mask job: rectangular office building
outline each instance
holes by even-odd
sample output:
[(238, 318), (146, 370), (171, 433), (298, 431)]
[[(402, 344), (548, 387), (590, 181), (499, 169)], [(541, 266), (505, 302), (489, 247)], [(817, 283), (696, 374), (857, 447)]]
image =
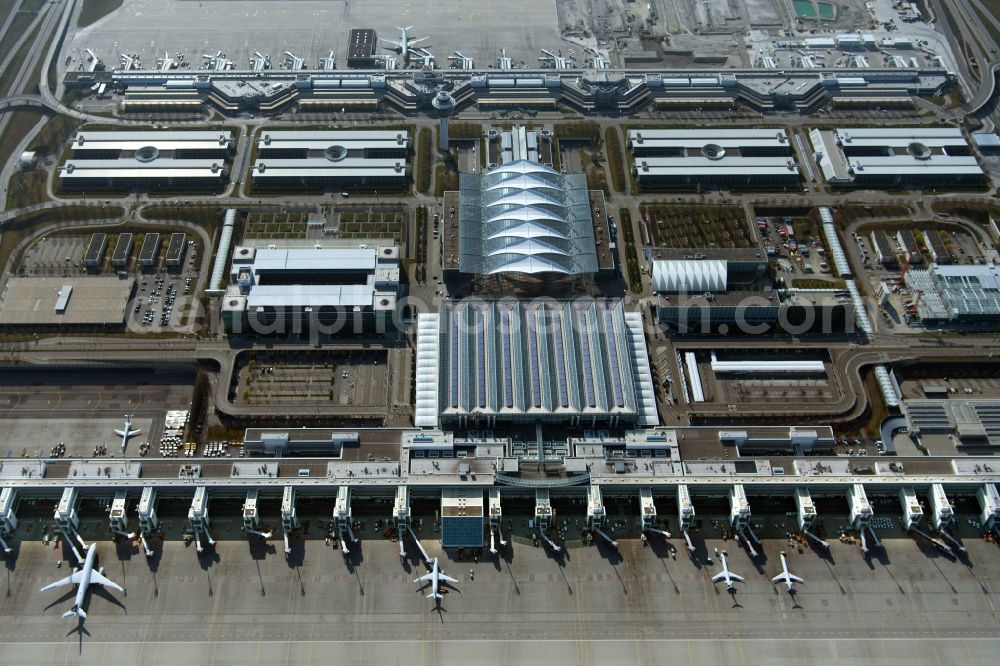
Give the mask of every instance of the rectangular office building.
[(801, 178), (789, 137), (783, 129), (640, 129), (628, 131), (628, 144), (634, 158), (633, 173), (640, 185), (653, 186), (683, 186), (782, 187), (798, 185)]

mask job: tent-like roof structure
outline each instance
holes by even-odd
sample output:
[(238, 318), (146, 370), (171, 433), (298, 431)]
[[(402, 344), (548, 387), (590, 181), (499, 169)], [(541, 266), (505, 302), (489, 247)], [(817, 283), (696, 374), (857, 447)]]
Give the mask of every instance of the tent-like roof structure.
[(725, 292), (727, 283), (727, 262), (723, 260), (696, 260), (657, 260), (652, 263), (652, 291), (657, 292), (675, 293), (680, 292), (692, 292), (696, 293), (711, 292)]
[(487, 275), (511, 272), (531, 274), (552, 273), (569, 275), (598, 272), (597, 257), (585, 175), (581, 174), (561, 174), (546, 166), (525, 159), (503, 165), (483, 174), (462, 174), (460, 181), (460, 272)]

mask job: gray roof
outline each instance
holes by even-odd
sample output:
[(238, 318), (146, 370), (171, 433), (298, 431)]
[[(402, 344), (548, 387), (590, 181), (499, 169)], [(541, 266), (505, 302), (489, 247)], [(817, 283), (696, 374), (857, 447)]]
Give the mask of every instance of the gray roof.
[(258, 139), (258, 148), (262, 150), (293, 149), (324, 150), (331, 146), (338, 145), (350, 150), (358, 150), (378, 148), (406, 149), (409, 143), (408, 134), (406, 130), (354, 130), (338, 131), (332, 130), (310, 131), (282, 131), (264, 130)]
[(486, 275), (510, 272), (533, 274), (544, 273), (574, 274), (596, 273), (598, 269), (594, 233), (585, 176), (581, 174), (563, 175), (544, 165), (522, 160), (503, 165), (483, 174), (462, 174), (460, 181), (460, 272)]
[(551, 417), (558, 415), (592, 415), (598, 418), (619, 415), (643, 425), (659, 424), (640, 313), (626, 312), (621, 300), (582, 299), (574, 301), (527, 302), (523, 301), (445, 301), (441, 313), (418, 317), (417, 406), (422, 424), (431, 423), (434, 401), (441, 416), (482, 415), (515, 418), (522, 414)]

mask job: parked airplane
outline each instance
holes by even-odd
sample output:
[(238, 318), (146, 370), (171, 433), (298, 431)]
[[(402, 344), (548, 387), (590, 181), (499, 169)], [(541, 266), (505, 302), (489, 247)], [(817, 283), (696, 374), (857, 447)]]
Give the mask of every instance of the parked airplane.
[(119, 585), (103, 576), (103, 567), (98, 571), (93, 570), (96, 554), (96, 543), (91, 543), (88, 549), (83, 568), (75, 571), (72, 575), (44, 587), (39, 591), (46, 591), (53, 588), (73, 584), (79, 585), (72, 609), (63, 614), (64, 618), (76, 616), (83, 619), (88, 616), (82, 607), (89, 585), (93, 583), (112, 588), (121, 592), (125, 591)]
[(782, 567), (782, 573), (772, 578), (772, 583), (783, 582), (785, 583), (788, 591), (792, 593), (794, 582), (804, 583), (804, 579), (791, 574), (788, 568), (786, 556), (784, 551), (780, 551), (780, 556)]
[(739, 582), (744, 582), (744, 578), (729, 571), (727, 561), (727, 555), (725, 551), (723, 551), (718, 554), (722, 564), (722, 572), (712, 577), (712, 582), (717, 582), (723, 579), (726, 583), (726, 588), (729, 590), (735, 590), (734, 581)]
[(433, 598), (437, 600), (443, 598), (439, 591), (441, 582), (457, 583), (458, 581), (444, 574), (439, 567), (438, 558), (432, 559), (432, 571), (414, 580), (414, 583), (431, 581), (432, 589), (431, 593), (427, 595), (427, 598)]
[(124, 451), (130, 438), (137, 435), (141, 434), (141, 429), (131, 429), (131, 415), (127, 414), (125, 416), (125, 426), (123, 430), (114, 430), (115, 434), (122, 438), (121, 443), (121, 450)]
[(420, 42), (424, 41), (430, 37), (411, 39), (407, 32), (414, 27), (410, 26), (403, 27), (397, 26), (397, 29), (401, 31), (401, 40), (393, 40), (382, 38), (382, 41), (394, 45), (396, 50), (402, 57), (404, 63), (408, 63), (410, 54), (410, 48)]

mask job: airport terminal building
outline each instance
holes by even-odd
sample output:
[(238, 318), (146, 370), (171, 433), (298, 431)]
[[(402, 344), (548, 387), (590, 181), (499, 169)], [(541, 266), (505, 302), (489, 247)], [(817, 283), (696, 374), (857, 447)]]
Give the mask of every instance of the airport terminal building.
[(230, 284), (223, 298), (222, 315), (226, 330), (232, 333), (254, 333), (264, 335), (279, 335), (299, 332), (318, 325), (333, 333), (351, 334), (389, 331), (393, 328), (399, 290), (399, 248), (392, 246), (363, 248), (263, 248), (235, 247), (230, 273)]
[(627, 142), (633, 157), (633, 174), (640, 186), (663, 187), (721, 186), (726, 187), (779, 187), (798, 186), (801, 177), (788, 134), (782, 129), (647, 129), (628, 130)]
[(655, 426), (659, 423), (641, 316), (638, 312), (626, 312), (623, 301), (584, 299), (569, 301), (445, 301), (439, 313), (418, 316), (415, 425), (434, 428), (493, 427), (500, 424), (560, 423), (569, 426)]
[(134, 131), (80, 132), (70, 141), (71, 156), (58, 170), (59, 186), (63, 191), (110, 190), (145, 188), (185, 188), (219, 190), (228, 182), (229, 172), (226, 162), (234, 152), (234, 141), (232, 131)]

